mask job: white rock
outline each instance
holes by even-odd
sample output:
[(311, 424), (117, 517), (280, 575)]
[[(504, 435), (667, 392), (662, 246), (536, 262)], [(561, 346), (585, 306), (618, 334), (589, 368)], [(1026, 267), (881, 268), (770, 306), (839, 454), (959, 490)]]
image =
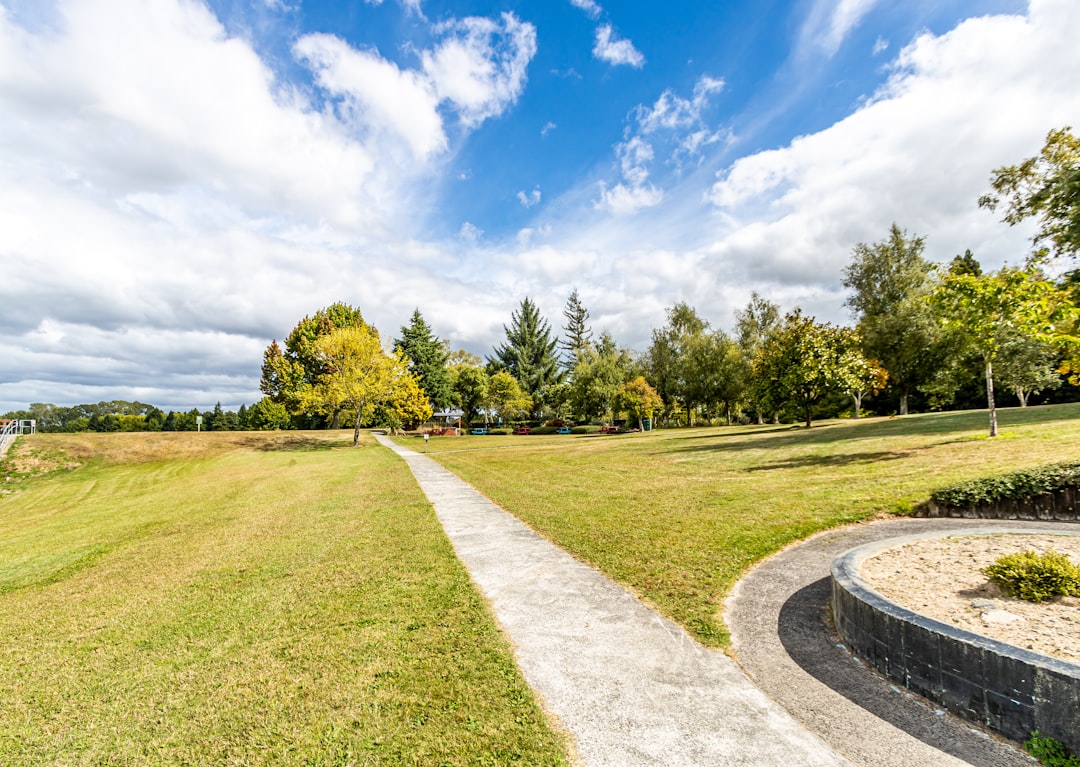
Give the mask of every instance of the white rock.
[(1014, 614), (1002, 609), (992, 609), (984, 612), (981, 615), (982, 620), (988, 624), (997, 624), (1006, 625), (1026, 620), (1021, 616)]

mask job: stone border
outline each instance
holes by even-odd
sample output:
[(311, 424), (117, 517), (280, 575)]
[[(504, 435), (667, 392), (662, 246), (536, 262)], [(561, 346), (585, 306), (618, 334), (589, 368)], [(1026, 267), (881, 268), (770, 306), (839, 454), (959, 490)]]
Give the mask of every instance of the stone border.
[[(836, 629), (847, 646), (885, 676), (959, 716), (981, 724), (1015, 741), (1024, 741), (1036, 730), (1065, 744), (1073, 753), (1080, 753), (1080, 665), (1036, 653), (945, 624), (901, 607), (870, 588), (860, 575), (862, 562), (884, 550), (926, 538), (1031, 533), (1021, 529), (975, 528), (896, 537), (858, 547), (835, 558), (832, 565), (832, 609)], [(1066, 535), (1080, 535), (1073, 531), (1061, 531)]]

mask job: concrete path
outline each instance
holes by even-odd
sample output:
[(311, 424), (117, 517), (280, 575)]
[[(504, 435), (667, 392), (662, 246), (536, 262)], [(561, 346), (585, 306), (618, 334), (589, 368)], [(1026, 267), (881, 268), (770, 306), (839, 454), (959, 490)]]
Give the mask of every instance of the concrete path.
[(828, 622), (831, 560), (838, 554), (865, 543), (915, 533), (953, 529), (1007, 527), (1053, 532), (1063, 523), (944, 519), (909, 519), (862, 524), (821, 533), (780, 552), (758, 564), (737, 585), (728, 600), (725, 621), (731, 631), (733, 647), (740, 664), (758, 686), (808, 728), (857, 765), (869, 767), (906, 767), (913, 765), (1003, 767), (1030, 767), (1034, 762), (1019, 749), (935, 708), (919, 697), (898, 688), (853, 658), (838, 642)]
[(730, 765), (794, 767), (801, 765), (850, 765), (765, 696), (725, 654), (705, 649), (674, 624), (651, 611), (628, 592), (537, 535), (431, 459), (378, 437), (379, 441), (405, 459), (435, 509), (458, 554), (514, 644), (517, 662), (529, 684), (575, 739), (578, 758), (585, 767), (630, 767)]

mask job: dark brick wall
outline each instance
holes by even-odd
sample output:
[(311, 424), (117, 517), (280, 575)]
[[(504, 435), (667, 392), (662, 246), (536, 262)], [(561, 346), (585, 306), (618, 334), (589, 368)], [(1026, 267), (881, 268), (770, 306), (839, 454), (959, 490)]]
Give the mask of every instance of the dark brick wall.
[(957, 629), (902, 608), (869, 589), (858, 575), (862, 559), (887, 547), (881, 542), (852, 550), (834, 561), (832, 571), (832, 607), (836, 628), (848, 648), (894, 682), (916, 692), (958, 716), (979, 723), (1014, 740), (1023, 742), (1036, 730), (1065, 744), (1074, 753), (1080, 753), (1080, 665), (1058, 660)]
[(1019, 499), (1008, 499), (963, 509), (940, 506), (930, 501), (919, 507), (916, 512), (918, 516), (986, 519), (1060, 521), (1071, 522), (1080, 521), (1080, 488), (1066, 487), (1056, 492)]

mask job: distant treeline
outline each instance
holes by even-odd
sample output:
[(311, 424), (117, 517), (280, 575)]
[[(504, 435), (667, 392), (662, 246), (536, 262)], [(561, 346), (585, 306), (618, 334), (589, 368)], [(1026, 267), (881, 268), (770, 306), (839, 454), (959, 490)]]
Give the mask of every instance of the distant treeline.
[[(242, 404), (238, 410), (224, 410), (219, 401), (212, 410), (201, 411), (196, 408), (186, 412), (165, 412), (152, 404), (115, 400), (89, 404), (66, 406), (44, 403), (34, 403), (26, 410), (13, 411), (3, 414), (3, 418), (35, 421), (39, 432), (81, 432), (186, 431), (226, 431), (288, 428), (289, 424), (281, 415), (261, 402), (249, 408)], [(201, 415), (202, 423), (197, 422)]]

